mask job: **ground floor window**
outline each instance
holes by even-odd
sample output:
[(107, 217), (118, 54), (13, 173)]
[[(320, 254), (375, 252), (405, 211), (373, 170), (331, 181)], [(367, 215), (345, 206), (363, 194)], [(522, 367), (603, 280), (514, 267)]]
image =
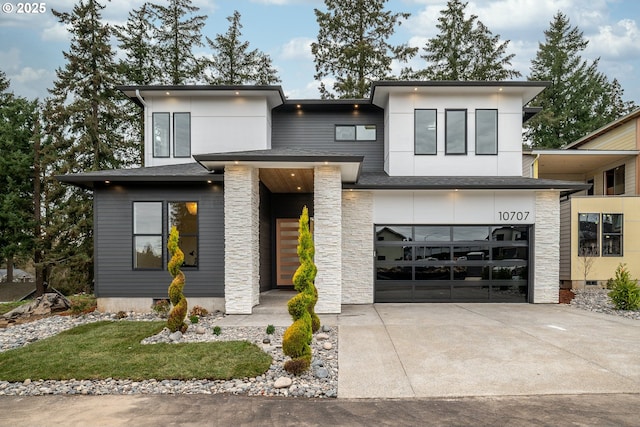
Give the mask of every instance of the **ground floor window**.
[(609, 213), (579, 213), (578, 236), (578, 256), (623, 256), (623, 214)]
[[(166, 202), (145, 202), (133, 202), (133, 269), (163, 269), (165, 262), (163, 258), (170, 229), (175, 225), (180, 234), (179, 246), (185, 257), (183, 267), (198, 267), (198, 203), (194, 201)], [(166, 226), (162, 218), (168, 218)]]
[(480, 226), (376, 225), (375, 230), (375, 247), (376, 255), (375, 268), (376, 302), (483, 301), (512, 301), (525, 302), (528, 298), (529, 226), (513, 226), (495, 225)]

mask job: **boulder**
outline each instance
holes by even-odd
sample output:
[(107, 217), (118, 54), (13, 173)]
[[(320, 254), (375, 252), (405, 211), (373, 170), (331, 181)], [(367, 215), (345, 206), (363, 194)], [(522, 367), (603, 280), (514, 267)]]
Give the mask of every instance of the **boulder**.
[(4, 314), (2, 317), (8, 320), (14, 320), (20, 318), (26, 318), (32, 316), (45, 316), (56, 312), (68, 310), (71, 305), (69, 300), (60, 294), (54, 293), (47, 293), (35, 299), (33, 302), (18, 307)]

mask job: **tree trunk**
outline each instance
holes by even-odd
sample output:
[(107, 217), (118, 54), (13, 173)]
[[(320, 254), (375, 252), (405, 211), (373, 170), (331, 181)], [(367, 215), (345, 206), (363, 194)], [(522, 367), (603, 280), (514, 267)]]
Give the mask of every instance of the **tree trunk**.
[(36, 297), (43, 295), (46, 290), (44, 283), (43, 258), (41, 228), (41, 179), (40, 154), (41, 146), (39, 130), (39, 117), (36, 118), (34, 133), (34, 196), (34, 234), (35, 242), (34, 257), (35, 271), (36, 293)]

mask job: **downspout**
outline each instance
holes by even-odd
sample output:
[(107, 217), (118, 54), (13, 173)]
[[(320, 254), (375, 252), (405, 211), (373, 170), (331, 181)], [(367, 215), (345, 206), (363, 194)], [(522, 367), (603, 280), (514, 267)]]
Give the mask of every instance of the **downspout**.
[(142, 128), (143, 137), (140, 160), (141, 160), (141, 167), (145, 167), (145, 159), (146, 155), (145, 151), (146, 139), (146, 113), (148, 105), (147, 104), (141, 95), (139, 89), (136, 89), (135, 92), (136, 97), (142, 105), (143, 107), (142, 119), (143, 129)]

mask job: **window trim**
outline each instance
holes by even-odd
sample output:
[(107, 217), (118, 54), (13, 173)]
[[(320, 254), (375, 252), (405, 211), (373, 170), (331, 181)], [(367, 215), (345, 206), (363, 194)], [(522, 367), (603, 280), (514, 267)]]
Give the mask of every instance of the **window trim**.
[[(483, 156), (487, 155), (487, 156), (491, 155), (493, 156), (498, 155), (499, 149), (499, 130), (498, 126), (499, 122), (499, 118), (498, 109), (476, 109), (475, 112), (475, 154)], [(491, 153), (478, 153), (478, 141), (479, 137), (478, 130), (478, 112), (482, 111), (491, 111), (495, 112), (495, 137), (494, 146), (495, 152)]]
[[(173, 138), (173, 158), (191, 158), (191, 112), (173, 112), (173, 130), (172, 134)], [(176, 116), (186, 116), (188, 119), (188, 141), (187, 139), (188, 154), (184, 155), (177, 155), (177, 139), (176, 130), (177, 128), (175, 124), (176, 120)]]
[[(423, 108), (414, 109), (414, 155), (437, 155), (437, 131), (438, 127), (437, 122), (437, 109)], [(433, 152), (418, 152), (418, 140), (417, 136), (418, 132), (418, 122), (417, 115), (419, 111), (432, 111), (435, 117), (435, 121), (434, 137), (435, 141)]]
[[(164, 270), (164, 262), (165, 264), (164, 255), (165, 250), (164, 231), (164, 202), (159, 200), (134, 200), (131, 204), (132, 221), (131, 222), (131, 237), (132, 235), (131, 244), (132, 252), (131, 263), (132, 271), (160, 271)], [(136, 257), (137, 253), (136, 246), (136, 237), (140, 236), (155, 237), (160, 236), (161, 242), (161, 264), (159, 268), (137, 267), (136, 264)], [(136, 223), (135, 207), (136, 203), (160, 203), (161, 215), (160, 222), (161, 220), (160, 234), (140, 233), (136, 233), (135, 225)]]
[[(152, 112), (152, 129), (151, 133), (152, 143), (152, 154), (153, 158), (171, 158), (171, 112)], [(167, 125), (168, 127), (167, 132), (168, 144), (167, 148), (168, 154), (166, 155), (158, 155), (156, 152), (155, 134), (156, 126), (156, 117), (162, 116), (167, 116)]]
[[(377, 129), (377, 125), (373, 123), (367, 124), (334, 124), (334, 142), (373, 142), (377, 141), (378, 135)], [(358, 138), (358, 127), (366, 127), (369, 126), (373, 126), (375, 129), (375, 137), (372, 139), (362, 139)], [(346, 128), (350, 127), (354, 128), (354, 135), (355, 135), (354, 139), (337, 139), (337, 129), (342, 127)]]
[[(445, 155), (468, 155), (468, 109), (445, 109)], [(449, 134), (448, 130), (449, 114), (455, 112), (464, 112), (464, 142), (463, 140), (464, 148), (464, 152), (450, 152), (449, 145)]]

